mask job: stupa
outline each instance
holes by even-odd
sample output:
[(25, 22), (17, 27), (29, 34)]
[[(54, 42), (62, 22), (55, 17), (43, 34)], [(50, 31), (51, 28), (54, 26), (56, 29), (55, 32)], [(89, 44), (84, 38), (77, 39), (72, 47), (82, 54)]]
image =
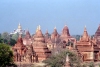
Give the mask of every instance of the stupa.
[(50, 57), (51, 53), (51, 50), (50, 52), (45, 42), (45, 39), (43, 35), (41, 30), (40, 25), (39, 25), (34, 36), (34, 41), (32, 45), (34, 50), (36, 53), (38, 57), (38, 61), (42, 61), (48, 59), (46, 58)]
[(17, 61), (21, 61), (22, 56), (25, 54), (26, 48), (23, 43), (23, 41), (21, 36), (20, 34), (16, 44), (12, 47), (12, 49), (14, 52), (14, 60)]
[(82, 37), (81, 37), (79, 42), (78, 40), (76, 44), (78, 45), (76, 45), (78, 50), (82, 55), (83, 57), (83, 61), (94, 61), (94, 44), (89, 36), (87, 31), (85, 26), (84, 31)]

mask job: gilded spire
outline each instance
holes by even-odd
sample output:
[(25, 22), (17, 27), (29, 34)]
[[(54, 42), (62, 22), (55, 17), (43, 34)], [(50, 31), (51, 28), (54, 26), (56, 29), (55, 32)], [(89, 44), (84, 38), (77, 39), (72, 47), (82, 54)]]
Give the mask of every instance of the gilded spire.
[(21, 24), (19, 22), (18, 29), (22, 29)]

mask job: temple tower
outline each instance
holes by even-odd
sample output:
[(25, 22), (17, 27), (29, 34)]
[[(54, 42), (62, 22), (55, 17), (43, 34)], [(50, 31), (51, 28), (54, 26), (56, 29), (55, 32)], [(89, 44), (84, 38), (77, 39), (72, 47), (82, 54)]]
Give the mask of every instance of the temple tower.
[(34, 50), (35, 51), (37, 55), (38, 61), (42, 61), (48, 58), (49, 56), (50, 58), (51, 52), (52, 51), (49, 51), (47, 46), (45, 42), (45, 39), (42, 33), (40, 26), (38, 26), (37, 30), (34, 37), (34, 41), (32, 45)]
[(85, 26), (83, 34), (81, 38), (80, 37), (80, 41), (77, 41), (76, 45), (77, 43), (77, 48), (79, 52), (80, 52), (83, 57), (83, 61), (94, 61), (94, 45), (92, 41), (91, 42), (91, 38), (90, 38), (86, 29), (86, 26)]
[(13, 51), (14, 55), (14, 60), (17, 61), (23, 61), (21, 59), (24, 54), (25, 54), (26, 48), (23, 44), (23, 41), (21, 36), (20, 34), (16, 44), (12, 47), (12, 49), (14, 52)]

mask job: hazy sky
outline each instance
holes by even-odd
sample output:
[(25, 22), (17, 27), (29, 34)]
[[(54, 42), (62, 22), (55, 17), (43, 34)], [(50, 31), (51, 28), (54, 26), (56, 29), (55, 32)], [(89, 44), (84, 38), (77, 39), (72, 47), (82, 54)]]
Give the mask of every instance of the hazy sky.
[(41, 27), (44, 34), (47, 28), (49, 32), (52, 33), (55, 26), (56, 26), (59, 33), (61, 33), (62, 29), (63, 28), (65, 24), (69, 27), (70, 33), (71, 35), (78, 34), (82, 34), (85, 24), (87, 27), (88, 33), (90, 34), (94, 34), (98, 27), (100, 23), (100, 0), (0, 0), (0, 33), (5, 32), (5, 31), (10, 32), (17, 28), (18, 24), (21, 23), (23, 29), (30, 29), (28, 30), (32, 33), (36, 33), (35, 32), (37, 25), (41, 25)]

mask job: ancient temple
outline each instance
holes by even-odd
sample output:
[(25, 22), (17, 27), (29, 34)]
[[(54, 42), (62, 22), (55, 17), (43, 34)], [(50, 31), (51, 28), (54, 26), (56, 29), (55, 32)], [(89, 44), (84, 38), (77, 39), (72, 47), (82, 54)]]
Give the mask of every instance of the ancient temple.
[(34, 36), (34, 41), (32, 45), (34, 50), (36, 53), (38, 57), (38, 61), (41, 61), (46, 60), (49, 56), (50, 58), (51, 52), (52, 51), (49, 51), (47, 46), (45, 42), (45, 39), (42, 33), (40, 26), (38, 26), (37, 30)]
[(83, 57), (83, 61), (94, 61), (94, 44), (91, 40), (91, 38), (90, 38), (86, 29), (86, 28), (85, 26), (83, 34), (79, 41), (78, 40), (76, 44), (78, 45), (76, 45), (78, 50), (81, 54)]
[(65, 48), (67, 47), (65, 46), (70, 44), (68, 43), (72, 43), (73, 45), (72, 46), (74, 47), (76, 43), (76, 39), (70, 35), (69, 30), (67, 26), (68, 25), (65, 25), (60, 36), (61, 44), (63, 44), (62, 47)]
[(62, 33), (60, 37), (62, 41), (63, 43), (63, 41), (68, 42), (69, 40), (73, 42), (74, 44), (76, 41), (76, 39), (71, 36), (70, 35), (69, 30), (67, 26), (68, 25), (65, 25), (62, 31)]
[(36, 54), (33, 49), (32, 45), (24, 45), (23, 42), (21, 35), (20, 35), (18, 39), (16, 44), (14, 44), (16, 45), (12, 47), (12, 48), (14, 55), (14, 61), (17, 62), (28, 62), (26, 63), (33, 62), (37, 62), (36, 58)]
[(16, 44), (14, 44), (16, 45), (12, 47), (12, 49), (14, 52), (14, 61), (21, 61), (21, 57), (25, 54), (26, 48), (23, 43), (23, 41), (21, 35), (20, 35), (18, 39)]

